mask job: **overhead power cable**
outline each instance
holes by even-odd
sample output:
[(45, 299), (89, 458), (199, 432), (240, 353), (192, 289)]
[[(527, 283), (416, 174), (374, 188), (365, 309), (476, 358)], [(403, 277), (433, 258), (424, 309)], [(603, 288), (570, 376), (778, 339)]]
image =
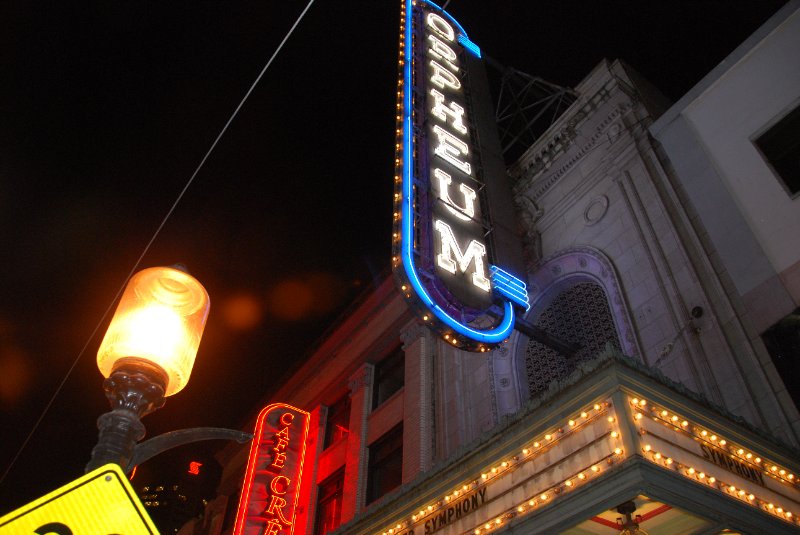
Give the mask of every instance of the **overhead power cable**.
[(307, 4), (249, 88), (203, 157), (155, 231), (147, 244), (122, 283), (114, 297), (56, 389), (31, 430), (4, 472), (0, 480), (1, 485), (34, 434), (80, 360), (124, 290), (129, 280), (138, 269), (142, 261), (196, 177), (239, 112), (259, 82), (314, 2), (314, 0), (310, 0)]

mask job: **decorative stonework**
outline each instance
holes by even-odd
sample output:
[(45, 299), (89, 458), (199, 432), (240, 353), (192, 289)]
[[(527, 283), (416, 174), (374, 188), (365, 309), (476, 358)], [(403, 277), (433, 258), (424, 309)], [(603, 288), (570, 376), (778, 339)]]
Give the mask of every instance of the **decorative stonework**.
[(423, 324), (417, 319), (413, 320), (402, 329), (400, 333), (400, 338), (403, 345), (403, 350), (405, 350), (418, 340), (425, 337), (430, 333), (430, 329)]
[(373, 366), (371, 365), (364, 365), (355, 373), (351, 376), (348, 382), (348, 386), (351, 396), (355, 395), (360, 390), (371, 385), (372, 384)]
[(536, 223), (544, 214), (543, 210), (530, 199), (524, 195), (519, 195), (514, 200), (519, 220), (519, 233), (522, 239), (524, 258), (526, 265), (531, 266), (541, 258), (541, 238), (540, 234), (536, 229)]
[(529, 289), (532, 305), (531, 310), (535, 312), (546, 305), (545, 300), (554, 296), (553, 291), (559, 286), (565, 286), (581, 280), (593, 281), (602, 286), (606, 294), (619, 338), (622, 345), (621, 349), (625, 354), (638, 358), (641, 354), (619, 281), (610, 260), (600, 251), (592, 247), (585, 246), (566, 249), (542, 261), (539, 266), (529, 277)]
[(514, 190), (521, 196), (523, 189), (532, 201), (536, 202), (552, 187), (576, 164), (599, 143), (607, 139), (609, 127), (636, 104), (632, 101), (626, 101), (617, 106), (596, 126), (592, 135), (569, 159), (551, 173), (545, 177), (544, 173), (550, 169), (554, 161), (567, 153), (568, 145), (572, 144), (577, 136), (576, 127), (581, 122), (592, 112), (611, 97), (608, 88), (604, 88), (572, 118), (564, 129), (554, 135), (554, 139), (570, 140), (566, 144), (562, 141), (555, 144), (551, 143), (544, 147), (539, 155), (530, 159), (517, 174), (518, 182)]
[(598, 223), (606, 214), (609, 206), (609, 201), (608, 197), (604, 195), (601, 195), (591, 200), (587, 205), (584, 211), (583, 215), (586, 226), (592, 226)]

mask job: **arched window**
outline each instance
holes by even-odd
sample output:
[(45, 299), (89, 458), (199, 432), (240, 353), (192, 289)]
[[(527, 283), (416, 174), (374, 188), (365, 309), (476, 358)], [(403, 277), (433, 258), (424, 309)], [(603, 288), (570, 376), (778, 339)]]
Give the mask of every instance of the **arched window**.
[(574, 355), (566, 356), (535, 340), (529, 340), (525, 352), (525, 369), (530, 397), (534, 397), (546, 390), (551, 382), (563, 379), (571, 373), (579, 362), (594, 358), (610, 343), (617, 348), (621, 347), (615, 324), (604, 289), (601, 285), (593, 281), (576, 279), (575, 284), (569, 284), (569, 280), (563, 282), (553, 289), (554, 295), (543, 301), (547, 303), (535, 316), (534, 324), (559, 339), (579, 345), (580, 349)]

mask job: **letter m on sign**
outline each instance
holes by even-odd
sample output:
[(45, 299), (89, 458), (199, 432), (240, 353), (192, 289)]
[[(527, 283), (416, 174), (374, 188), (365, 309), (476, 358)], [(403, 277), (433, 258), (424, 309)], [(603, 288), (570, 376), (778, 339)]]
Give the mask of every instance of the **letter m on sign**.
[(435, 229), (439, 235), (441, 251), (436, 258), (436, 265), (455, 275), (457, 270), (465, 274), (470, 266), (474, 266), (472, 274), (472, 284), (486, 292), (490, 292), (490, 282), (486, 275), (485, 262), (486, 250), (485, 246), (476, 240), (471, 240), (463, 253), (457, 242), (453, 232), (449, 225), (440, 220), (435, 220)]

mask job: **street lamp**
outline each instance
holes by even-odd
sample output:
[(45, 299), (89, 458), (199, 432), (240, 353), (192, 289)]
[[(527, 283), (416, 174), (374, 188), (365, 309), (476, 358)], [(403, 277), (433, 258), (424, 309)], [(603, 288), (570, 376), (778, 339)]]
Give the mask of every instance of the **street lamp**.
[(108, 463), (116, 463), (126, 471), (166, 449), (195, 441), (217, 438), (246, 442), (252, 435), (238, 431), (214, 428), (198, 428), (167, 433), (137, 445), (146, 433), (140, 418), (162, 407), (166, 397), (179, 392), (188, 382), (208, 314), (210, 301), (206, 291), (198, 281), (178, 266), (149, 268), (136, 273), (127, 285), (98, 352), (97, 365), (105, 378), (103, 386), (112, 410), (100, 416), (97, 422), (99, 438), (86, 469), (86, 473)]

